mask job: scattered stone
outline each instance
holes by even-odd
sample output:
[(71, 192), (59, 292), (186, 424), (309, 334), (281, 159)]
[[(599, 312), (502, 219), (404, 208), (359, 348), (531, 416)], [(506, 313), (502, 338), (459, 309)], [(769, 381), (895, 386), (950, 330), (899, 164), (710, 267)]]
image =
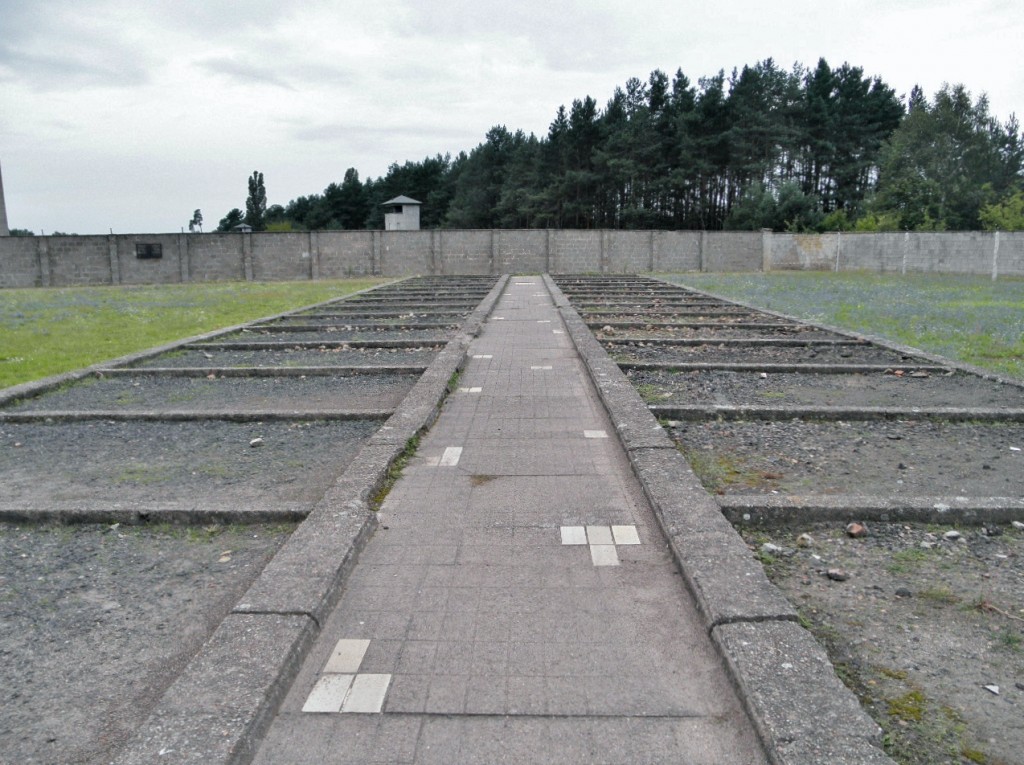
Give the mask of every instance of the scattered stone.
[(768, 378), (768, 374), (763, 372), (761, 373), (760, 374), (760, 379), (766, 379)]
[(998, 685), (994, 684), (984, 685), (984, 689), (990, 692), (995, 695), (1000, 695), (1000, 689)]
[(899, 470), (907, 470), (908, 468), (906, 464), (902, 462), (899, 462), (897, 468)]
[(929, 377), (929, 373), (925, 371), (915, 371), (910, 373), (910, 377), (917, 378), (925, 378)]
[(615, 334), (615, 332), (614, 328), (610, 325), (607, 325), (603, 326), (601, 331), (606, 334)]
[(249, 447), (255, 448), (263, 446), (265, 442), (262, 437), (257, 437), (252, 439), (249, 443)]
[(1020, 682), (1015, 682), (1015, 687), (1019, 690), (1024, 691), (1024, 683)]
[(898, 597), (905, 598), (912, 597), (913, 593), (909, 588), (904, 587), (900, 587), (895, 590), (895, 595)]
[(1012, 521), (1012, 525), (1015, 529), (1020, 530), (1024, 530), (1024, 522), (1018, 521)]
[(930, 541), (925, 540), (921, 541), (919, 545), (921, 549), (931, 549), (935, 547), (935, 543)]
[(845, 531), (848, 536), (852, 538), (860, 538), (866, 536), (867, 532), (867, 527), (863, 524), (856, 522), (852, 522), (846, 525)]
[(955, 530), (949, 530), (943, 534), (943, 539), (950, 541), (955, 541), (961, 538), (961, 533)]
[(810, 534), (806, 533), (801, 533), (796, 539), (796, 545), (801, 548), (805, 548), (810, 547), (814, 545), (814, 539)]
[(760, 550), (761, 553), (769, 555), (777, 555), (783, 553), (783, 548), (779, 546), (772, 543), (765, 543), (761, 545)]
[(830, 580), (839, 582), (846, 581), (850, 578), (849, 573), (841, 569), (834, 568), (827, 570), (826, 575)]

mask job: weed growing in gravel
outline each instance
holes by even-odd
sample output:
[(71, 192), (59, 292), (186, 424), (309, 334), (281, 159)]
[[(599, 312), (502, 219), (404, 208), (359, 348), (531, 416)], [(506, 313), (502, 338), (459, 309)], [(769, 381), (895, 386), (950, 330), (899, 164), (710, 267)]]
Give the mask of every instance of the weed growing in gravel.
[(390, 491), (401, 476), (404, 468), (417, 451), (421, 438), (420, 434), (416, 434), (408, 440), (403, 450), (395, 459), (388, 468), (384, 481), (371, 498), (371, 509), (378, 512)]
[(937, 605), (954, 605), (960, 602), (961, 598), (955, 594), (947, 587), (940, 587), (930, 588), (922, 590), (917, 593), (918, 598), (931, 602)]
[(917, 565), (929, 559), (929, 554), (927, 550), (916, 548), (896, 551), (892, 556), (893, 563), (886, 567), (890, 573), (896, 574), (901, 573), (907, 573)]

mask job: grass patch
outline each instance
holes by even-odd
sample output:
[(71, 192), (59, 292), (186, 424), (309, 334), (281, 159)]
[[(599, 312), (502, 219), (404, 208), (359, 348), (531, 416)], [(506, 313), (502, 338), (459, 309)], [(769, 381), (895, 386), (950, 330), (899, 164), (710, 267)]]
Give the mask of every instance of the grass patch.
[(401, 476), (405, 467), (416, 452), (420, 442), (420, 433), (408, 439), (403, 450), (389, 466), (384, 481), (371, 498), (371, 508), (375, 511), (379, 511), (390, 491)]
[(1024, 279), (1008, 278), (994, 282), (984, 277), (954, 275), (803, 272), (775, 272), (767, 274), (677, 274), (666, 277), (672, 281), (802, 318), (875, 335), (1018, 378), (1024, 378)]
[(0, 289), (0, 388), (70, 371), (168, 342), (345, 295), (378, 284), (381, 280), (337, 280), (317, 282), (285, 282), (279, 283), (235, 282), (178, 285), (18, 289)]
[(936, 587), (922, 590), (917, 593), (918, 598), (931, 602), (937, 605), (954, 605), (961, 602), (961, 598), (955, 594), (947, 587)]
[(783, 476), (777, 473), (761, 470), (734, 456), (702, 449), (695, 449), (679, 444), (678, 448), (706, 489), (712, 493), (723, 494), (729, 489), (734, 488), (757, 489), (776, 486)]
[(928, 551), (923, 549), (913, 548), (895, 552), (892, 556), (893, 563), (886, 567), (889, 572), (894, 574), (905, 573), (911, 570), (919, 564), (929, 559)]

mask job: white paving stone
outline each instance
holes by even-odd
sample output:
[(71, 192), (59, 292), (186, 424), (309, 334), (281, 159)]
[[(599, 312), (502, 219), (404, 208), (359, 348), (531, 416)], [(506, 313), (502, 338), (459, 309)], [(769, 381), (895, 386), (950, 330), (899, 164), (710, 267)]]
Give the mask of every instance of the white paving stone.
[(345, 713), (380, 713), (382, 708), (391, 679), (391, 674), (360, 674), (355, 676), (350, 689), (341, 707), (341, 711)]
[(353, 680), (354, 674), (325, 674), (318, 679), (310, 693), (302, 709), (303, 712), (319, 712), (336, 713), (340, 711)]
[(615, 543), (618, 545), (637, 545), (641, 544), (636, 525), (613, 525), (611, 528)]
[(564, 545), (583, 545), (587, 544), (586, 532), (583, 526), (562, 526), (560, 530), (561, 532), (561, 543)]
[(607, 433), (603, 430), (584, 430), (584, 438), (596, 439), (607, 438)]
[(368, 639), (340, 639), (336, 645), (323, 670), (326, 673), (332, 673), (353, 674), (357, 672), (370, 642)]
[(587, 526), (586, 530), (588, 542), (592, 545), (613, 545), (614, 543), (610, 527), (608, 526)]
[(535, 371), (552, 370), (553, 367), (551, 365), (547, 365), (545, 366), (531, 366), (531, 370)]
[(459, 392), (468, 393), (482, 393), (482, 387), (461, 387), (457, 389)]
[(592, 561), (594, 566), (615, 566), (619, 565), (619, 561), (615, 545), (613, 544), (592, 544), (590, 547)]
[(438, 463), (439, 466), (444, 467), (452, 467), (457, 466), (460, 459), (464, 447), (449, 446), (451, 447), (446, 447)]
[(477, 359), (492, 359), (494, 355), (490, 354), (477, 354), (472, 356), (472, 358)]

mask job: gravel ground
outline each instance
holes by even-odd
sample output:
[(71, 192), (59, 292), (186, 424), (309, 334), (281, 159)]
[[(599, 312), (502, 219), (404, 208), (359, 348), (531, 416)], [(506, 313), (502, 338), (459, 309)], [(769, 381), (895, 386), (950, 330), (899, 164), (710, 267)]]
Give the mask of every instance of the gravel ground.
[[(850, 539), (841, 527), (817, 525), (743, 534), (765, 564), (768, 575), (794, 603), (806, 623), (826, 646), (841, 678), (857, 692), (868, 712), (885, 728), (889, 752), (898, 762), (914, 765), (977, 763), (1007, 765), (1024, 763), (1024, 532), (1017, 528), (959, 529), (959, 539), (945, 539), (950, 527), (870, 523), (866, 537)], [(814, 541), (807, 547), (798, 547), (797, 536), (808, 532)]]
[(733, 338), (737, 339), (756, 338), (780, 338), (806, 340), (849, 340), (844, 336), (822, 330), (796, 326), (792, 329), (760, 329), (731, 325), (725, 325), (713, 327), (695, 327), (681, 326), (668, 328), (651, 326), (635, 329), (597, 328), (592, 330), (598, 340), (610, 340), (660, 338)]
[(774, 373), (763, 377), (755, 372), (701, 371), (675, 373), (661, 370), (631, 370), (626, 373), (648, 403), (691, 405), (806, 405), (864, 407), (985, 407), (1024, 408), (1024, 387), (1002, 384), (972, 375), (960, 373), (920, 376), (885, 374), (836, 374)]
[(291, 377), (234, 377), (208, 378), (154, 376), (91, 378), (58, 390), (18, 402), (6, 409), (13, 411), (82, 411), (99, 410), (124, 412), (182, 410), (213, 412), (228, 410), (258, 411), (277, 410), (335, 410), (362, 411), (395, 408), (417, 380), (415, 375), (395, 374), (343, 374), (327, 376), (314, 375)]
[(793, 421), (785, 422), (726, 422), (678, 423), (668, 429), (707, 488), (720, 494), (752, 494), (774, 492), (785, 494), (851, 494), (899, 496), (957, 496), (1008, 497), (1024, 495), (1024, 424), (982, 425), (972, 423), (914, 422), (895, 421), (814, 423)]
[(900, 353), (866, 345), (820, 346), (733, 346), (725, 345), (667, 346), (605, 341), (605, 346), (610, 355), (620, 361), (703, 363), (809, 363), (822, 364), (884, 364), (931, 363)]
[[(351, 460), (363, 441), (379, 429), (378, 421), (232, 423), (221, 421), (187, 422), (84, 422), (0, 423), (0, 508), (104, 508), (117, 507), (218, 510), (275, 509), (307, 512)], [(249, 446), (256, 437), (264, 439), (261, 448)]]
[(328, 348), (320, 349), (248, 350), (185, 349), (154, 357), (133, 365), (140, 368), (167, 367), (224, 367), (337, 366), (352, 365), (369, 366), (412, 365), (429, 365), (440, 350), (440, 346), (430, 346), (420, 349), (354, 349)]
[(335, 341), (355, 340), (361, 341), (400, 340), (412, 340), (421, 341), (425, 344), (443, 344), (448, 341), (447, 332), (443, 329), (405, 330), (345, 330), (328, 328), (321, 332), (289, 331), (277, 332), (259, 329), (246, 330), (218, 337), (217, 342), (256, 341), (264, 342), (269, 341), (300, 342)]
[(204, 528), (79, 526), (53, 528), (0, 524), (0, 706), (0, 761), (6, 765), (98, 765), (106, 763), (147, 715), (163, 692), (239, 598), (291, 531), (289, 526), (208, 527)]

